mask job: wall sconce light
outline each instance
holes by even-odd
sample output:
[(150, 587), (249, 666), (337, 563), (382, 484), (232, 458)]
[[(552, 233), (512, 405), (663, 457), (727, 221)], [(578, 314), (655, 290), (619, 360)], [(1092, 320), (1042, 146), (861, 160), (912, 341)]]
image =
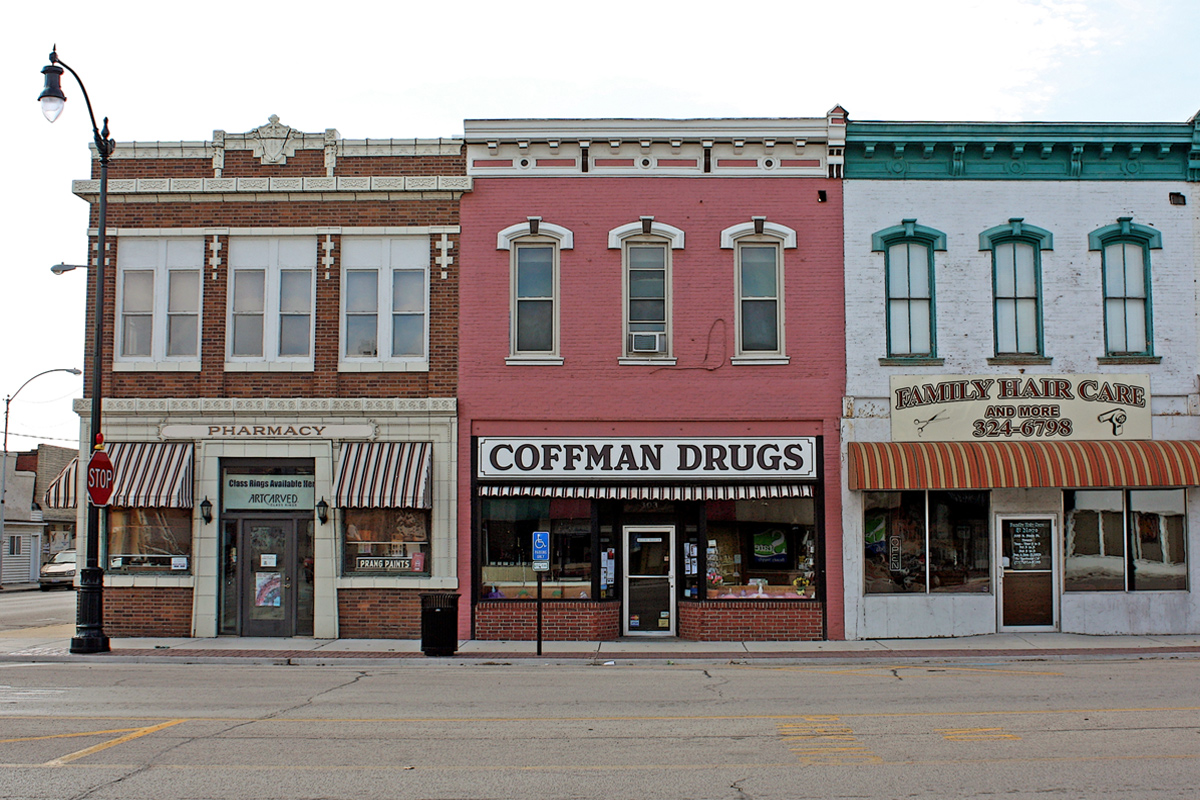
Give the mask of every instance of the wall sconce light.
[(212, 512), (213, 506), (207, 495), (200, 505), (201, 514), (202, 518), (206, 524), (211, 523), (212, 519)]
[(318, 518), (322, 524), (326, 524), (328, 520), (329, 505), (323, 497), (318, 503), (316, 507)]
[(827, 190), (818, 190), (817, 194), (819, 203), (823, 203), (827, 201)]

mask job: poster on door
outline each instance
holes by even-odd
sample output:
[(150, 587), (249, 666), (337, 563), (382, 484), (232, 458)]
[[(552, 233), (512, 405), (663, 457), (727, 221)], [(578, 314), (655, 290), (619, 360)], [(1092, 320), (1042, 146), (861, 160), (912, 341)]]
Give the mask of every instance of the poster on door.
[(255, 607), (280, 607), (282, 603), (282, 574), (277, 572), (256, 572), (255, 577)]

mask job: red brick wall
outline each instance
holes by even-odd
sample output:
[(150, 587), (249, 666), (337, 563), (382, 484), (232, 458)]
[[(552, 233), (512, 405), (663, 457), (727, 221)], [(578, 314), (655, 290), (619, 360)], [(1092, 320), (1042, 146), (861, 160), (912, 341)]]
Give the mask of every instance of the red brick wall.
[[(543, 639), (547, 641), (595, 641), (616, 639), (619, 635), (620, 604), (616, 602), (560, 602), (548, 601), (543, 603)], [(527, 641), (536, 639), (536, 601), (483, 601), (475, 607), (475, 640), (510, 640)]]
[(696, 641), (814, 641), (822, 639), (823, 604), (818, 602), (724, 601), (684, 602), (679, 605), (679, 638)]
[[(461, 154), (450, 155), (338, 157), (333, 174), (337, 177), (366, 176), (378, 177), (407, 176), (444, 176), (465, 174), (465, 156)], [(326, 177), (324, 149), (297, 150), (284, 164), (265, 165), (250, 151), (226, 149), (221, 177)], [(138, 159), (117, 157), (110, 161), (109, 176), (110, 180), (145, 178), (216, 178), (212, 158), (180, 158)], [(92, 158), (92, 178), (99, 179), (99, 159)]]
[(339, 633), (340, 638), (407, 639), (417, 639), (421, 637), (421, 609), (420, 590), (410, 589), (339, 589), (338, 596)]
[(111, 637), (192, 637), (193, 588), (187, 587), (105, 587), (103, 597), (104, 632)]

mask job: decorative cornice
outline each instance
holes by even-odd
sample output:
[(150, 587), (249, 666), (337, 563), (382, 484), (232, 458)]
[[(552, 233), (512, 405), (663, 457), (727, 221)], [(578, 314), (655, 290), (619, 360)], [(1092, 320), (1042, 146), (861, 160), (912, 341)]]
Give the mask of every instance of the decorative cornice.
[[(182, 416), (260, 416), (269, 415), (302, 417), (307, 415), (362, 416), (383, 413), (412, 413), (453, 414), (457, 412), (456, 398), (105, 398), (102, 403), (105, 416), (137, 417)], [(75, 398), (74, 411), (82, 416), (90, 414), (91, 402), (88, 398)]]
[(945, 251), (947, 247), (947, 235), (942, 231), (918, 224), (916, 219), (903, 219), (900, 225), (887, 228), (876, 232), (872, 234), (872, 252), (884, 252), (892, 242), (898, 240), (919, 240), (927, 243), (936, 251)]
[[(351, 177), (281, 177), (109, 179), (108, 196), (143, 195), (206, 195), (205, 200), (213, 199), (207, 195), (290, 194), (327, 193), (418, 192), (440, 191), (445, 192), (464, 192), (473, 190), (473, 179), (468, 176), (355, 176)], [(72, 185), (72, 192), (76, 195), (89, 200), (99, 195), (99, 180), (75, 180)]]
[(1033, 243), (1040, 250), (1053, 250), (1053, 236), (1050, 231), (1025, 223), (1023, 218), (1009, 218), (1008, 224), (996, 226), (980, 233), (979, 238), (979, 247), (981, 251), (994, 250), (995, 245), (999, 242), (1011, 240), (1027, 240)]

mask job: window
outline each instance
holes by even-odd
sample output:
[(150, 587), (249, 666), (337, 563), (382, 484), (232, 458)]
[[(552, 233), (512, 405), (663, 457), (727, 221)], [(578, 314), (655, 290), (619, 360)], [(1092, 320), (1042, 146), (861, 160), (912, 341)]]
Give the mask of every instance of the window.
[(171, 571), (184, 572), (189, 571), (192, 542), (192, 510), (185, 508), (111, 508), (108, 514), (107, 559), (109, 571), (131, 573)]
[(398, 508), (346, 508), (342, 510), (343, 546), (343, 573), (347, 575), (378, 574), (404, 576), (429, 576), (431, 567), (430, 540), (430, 511), (426, 509)]
[(1101, 250), (1106, 356), (1153, 356), (1151, 298), (1150, 250), (1162, 248), (1161, 233), (1153, 228), (1132, 223), (1132, 217), (1120, 217), (1116, 223), (1089, 233), (1089, 250)]
[(200, 321), (204, 244), (200, 238), (159, 238), (121, 237), (118, 248), (118, 305), (120, 317), (117, 327), (117, 363), (158, 362), (199, 362)]
[(987, 492), (953, 491), (864, 492), (865, 593), (869, 594), (884, 593), (911, 593), (990, 592), (989, 497)]
[(667, 244), (648, 239), (637, 239), (625, 242), (625, 322), (626, 338), (625, 355), (634, 358), (645, 358), (669, 355), (670, 348), (669, 329), (669, 253)]
[(8, 556), (17, 556), (21, 555), (21, 540), (19, 536), (10, 536), (8, 543)]
[(994, 329), (995, 352), (997, 356), (1040, 356), (1043, 352), (1041, 301), (1041, 251), (1052, 249), (1052, 235), (1047, 231), (1024, 223), (1022, 218), (1011, 218), (1007, 224), (980, 233), (980, 249), (993, 251)]
[(341, 262), (343, 270), (343, 289), (342, 352), (343, 364), (380, 364), (385, 362), (426, 361), (428, 349), (429, 261), (429, 237), (376, 238), (344, 236), (341, 241)]
[(1186, 493), (1185, 489), (1064, 491), (1065, 576), (1065, 591), (1125, 591), (1184, 590), (1188, 589), (1186, 549)]
[(901, 225), (873, 234), (873, 251), (885, 253), (885, 291), (888, 358), (937, 358), (936, 342), (934, 272), (934, 251), (947, 249), (945, 233), (916, 224), (916, 219), (904, 219)]
[(231, 276), (229, 359), (235, 362), (289, 362), (312, 368), (316, 243), (311, 237), (230, 237), (229, 257)]
[(510, 226), (497, 233), (497, 250), (510, 250), (510, 353), (506, 363), (562, 364), (559, 353), (559, 269), (560, 251), (573, 249), (573, 233), (567, 228), (542, 221), (540, 217), (532, 216), (525, 222)]
[(589, 599), (592, 588), (592, 537), (591, 504), (587, 499), (512, 497), (510, 498), (481, 498), (481, 596), (485, 599), (533, 599), (537, 592), (537, 573), (533, 572), (532, 551), (532, 535), (534, 531), (550, 531), (550, 569), (545, 578), (542, 595), (548, 599)]
[(784, 327), (784, 277), (783, 250), (796, 247), (796, 234), (793, 229), (767, 221), (765, 217), (754, 217), (751, 222), (739, 224), (721, 231), (721, 248), (735, 250), (735, 293), (736, 349), (734, 363), (761, 363), (775, 359), (782, 359), (777, 363), (786, 363)]
[[(707, 600), (738, 599), (812, 599), (817, 597), (817, 549), (814, 500), (810, 497), (769, 500), (710, 501), (706, 504), (707, 546), (705, 554), (705, 586)], [(692, 558), (691, 552), (685, 552), (685, 558)]]

